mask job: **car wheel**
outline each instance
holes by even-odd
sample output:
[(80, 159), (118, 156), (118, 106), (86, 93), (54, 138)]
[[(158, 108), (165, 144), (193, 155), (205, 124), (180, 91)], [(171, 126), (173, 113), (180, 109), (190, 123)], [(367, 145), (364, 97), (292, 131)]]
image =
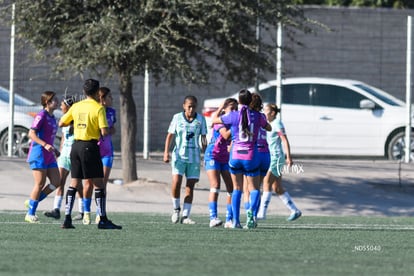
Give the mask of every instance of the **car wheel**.
[[(387, 147), (387, 158), (390, 160), (404, 160), (405, 158), (405, 133), (406, 132), (402, 131), (396, 134), (390, 139), (388, 144)], [(414, 134), (411, 134), (411, 147), (410, 160), (414, 160)]]
[[(18, 127), (14, 127), (14, 131), (13, 136), (14, 140), (12, 152), (12, 156), (21, 157), (26, 157), (29, 151), (30, 143), (31, 141), (28, 135), (29, 130), (23, 127), (17, 126)], [(6, 130), (1, 134), (0, 139), (0, 155), (8, 156), (8, 131)]]

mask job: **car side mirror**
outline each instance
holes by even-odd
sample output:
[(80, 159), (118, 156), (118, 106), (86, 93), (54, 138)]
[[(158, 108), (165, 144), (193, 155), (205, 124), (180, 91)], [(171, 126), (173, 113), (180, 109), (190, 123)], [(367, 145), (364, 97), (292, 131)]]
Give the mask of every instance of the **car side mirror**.
[(360, 108), (362, 109), (366, 109), (373, 110), (375, 107), (375, 103), (373, 101), (366, 99), (364, 99), (360, 101)]

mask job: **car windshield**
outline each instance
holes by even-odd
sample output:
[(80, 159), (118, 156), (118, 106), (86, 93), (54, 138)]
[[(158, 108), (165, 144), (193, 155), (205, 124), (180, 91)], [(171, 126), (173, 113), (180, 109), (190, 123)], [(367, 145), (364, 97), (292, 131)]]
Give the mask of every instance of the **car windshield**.
[(390, 105), (395, 106), (401, 106), (397, 99), (395, 99), (392, 97), (385, 95), (379, 91), (376, 90), (368, 86), (361, 84), (355, 84), (353, 85), (367, 92), (377, 98)]
[[(14, 101), (15, 105), (22, 106), (33, 106), (36, 104), (30, 100), (23, 97), (19, 95), (15, 94), (14, 95)], [(1, 87), (0, 88), (0, 101), (2, 101), (6, 103), (9, 103), (9, 91)]]

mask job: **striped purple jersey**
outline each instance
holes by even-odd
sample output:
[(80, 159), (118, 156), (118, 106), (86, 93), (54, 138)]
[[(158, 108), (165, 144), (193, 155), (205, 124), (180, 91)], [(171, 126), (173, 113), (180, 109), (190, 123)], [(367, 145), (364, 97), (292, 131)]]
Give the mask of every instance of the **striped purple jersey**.
[(221, 128), (226, 127), (222, 124), (215, 124), (214, 123), (212, 136), (210, 142), (207, 147), (205, 153), (205, 160), (210, 160), (214, 159), (216, 161), (220, 163), (227, 163), (229, 160), (229, 153), (227, 148), (230, 144), (231, 141), (229, 140), (224, 139), (219, 132)]
[[(109, 156), (113, 156), (113, 149), (112, 138), (110, 134), (104, 137), (101, 136), (98, 143), (101, 157)], [(109, 129), (115, 125), (116, 121), (116, 110), (110, 107), (106, 107), (106, 116), (108, 124), (108, 129)]]
[[(224, 124), (231, 126), (232, 140), (232, 158), (235, 159), (248, 160), (252, 160), (256, 145), (257, 141), (258, 134), (260, 129), (266, 127), (267, 123), (266, 118), (259, 112), (250, 109), (246, 106), (242, 106), (242, 108), (238, 111), (233, 111), (221, 116), (221, 119)], [(242, 130), (241, 119), (240, 115), (243, 109), (247, 109), (249, 122), (249, 133), (245, 134)]]
[[(258, 152), (269, 153), (269, 149), (268, 144), (266, 139), (267, 137), (267, 132), (265, 129), (261, 128), (259, 130), (257, 141)], [(265, 115), (263, 114), (261, 115), (265, 117)]]
[[(47, 111), (43, 109), (36, 115), (34, 120), (30, 128), (35, 131), (38, 137), (50, 145), (54, 145), (54, 140), (58, 129), (57, 124), (56, 118), (52, 115), (50, 115)], [(44, 146), (32, 141), (30, 147), (27, 162), (30, 162), (36, 160), (43, 159), (45, 164), (50, 164), (57, 161), (53, 152), (49, 152), (42, 147)]]

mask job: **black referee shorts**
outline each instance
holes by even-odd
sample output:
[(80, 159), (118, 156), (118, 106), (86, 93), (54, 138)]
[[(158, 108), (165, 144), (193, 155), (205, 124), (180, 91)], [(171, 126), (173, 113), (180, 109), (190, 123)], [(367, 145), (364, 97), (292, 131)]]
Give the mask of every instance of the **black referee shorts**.
[(101, 158), (100, 153), (99, 147), (96, 140), (86, 141), (79, 140), (75, 140), (72, 146), (70, 157), (71, 161), (71, 177), (79, 179), (103, 178), (103, 166)]

